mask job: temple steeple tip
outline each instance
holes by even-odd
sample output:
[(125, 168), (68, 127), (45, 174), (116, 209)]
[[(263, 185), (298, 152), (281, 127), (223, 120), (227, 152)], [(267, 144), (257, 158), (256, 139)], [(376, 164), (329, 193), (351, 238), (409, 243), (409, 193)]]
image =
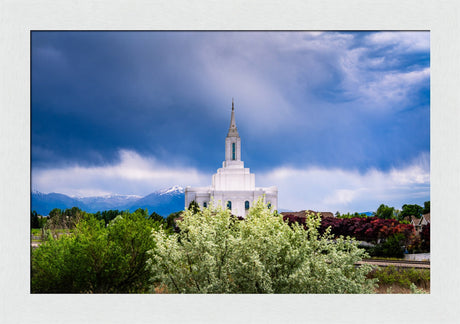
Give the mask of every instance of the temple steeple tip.
[(236, 125), (234, 113), (234, 100), (232, 97), (232, 108), (230, 125), (229, 130), (227, 136), (232, 136), (239, 137), (238, 131)]

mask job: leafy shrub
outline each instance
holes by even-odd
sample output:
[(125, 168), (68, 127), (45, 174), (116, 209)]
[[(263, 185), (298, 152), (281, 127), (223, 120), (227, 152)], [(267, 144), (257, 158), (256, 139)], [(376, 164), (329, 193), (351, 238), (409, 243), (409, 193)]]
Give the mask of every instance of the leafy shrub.
[(171, 213), (171, 214), (167, 216), (165, 220), (166, 224), (166, 227), (173, 230), (176, 230), (176, 220), (181, 217), (182, 213), (182, 211), (178, 211), (178, 212)]
[(31, 234), (33, 235), (37, 235), (35, 236), (41, 235), (42, 230), (39, 228), (32, 228), (31, 230)]
[[(411, 241), (415, 239), (415, 230), (413, 225), (400, 223), (400, 222), (394, 219), (382, 219), (373, 217), (357, 218), (346, 218), (326, 217), (323, 218), (319, 229), (320, 233), (324, 233), (329, 227), (332, 234), (337, 237), (340, 236), (349, 236), (361, 241), (370, 242), (376, 244), (387, 239), (396, 234), (402, 234), (404, 237), (404, 245), (409, 245)], [(284, 219), (290, 223), (297, 223), (305, 225), (305, 217), (299, 217), (292, 214), (284, 214)]]
[(394, 235), (385, 240), (384, 242), (377, 245), (370, 251), (371, 256), (383, 257), (387, 257), (400, 258), (404, 257), (403, 244), (404, 246), (404, 236), (401, 234), (394, 234)]
[(430, 223), (427, 223), (429, 224), (423, 226), (420, 234), (421, 244), (421, 250), (429, 252), (430, 250)]
[(132, 213), (124, 213), (116, 218), (106, 227), (103, 220), (96, 219), (93, 215), (87, 214), (77, 224), (72, 234), (60, 236), (57, 240), (51, 234), (43, 244), (32, 252), (31, 267), (31, 289), (33, 293), (114, 293), (145, 292), (149, 289), (150, 272), (146, 269), (147, 251), (154, 249), (154, 242), (151, 238), (152, 229), (157, 227), (156, 223), (146, 218), (146, 213), (139, 211)]
[(305, 220), (306, 228), (296, 223), (289, 225), (280, 214), (271, 211), (260, 201), (250, 209), (246, 219), (241, 221), (231, 215), (230, 211), (211, 206), (195, 213), (191, 210), (184, 211), (181, 220), (177, 221), (180, 232), (169, 235), (162, 229), (153, 233), (157, 246), (152, 252), (150, 267), (155, 281), (161, 283), (157, 290), (180, 293), (373, 293), (374, 281), (366, 278), (366, 274), (371, 270), (370, 266), (355, 267), (355, 263), (366, 255), (364, 251), (358, 248), (357, 243), (349, 238), (338, 237), (334, 241), (328, 230), (322, 236), (318, 231), (321, 221), (320, 215), (308, 215)]
[(369, 277), (378, 279), (379, 284), (393, 285), (394, 284), (407, 288), (411, 288), (411, 285), (415, 285), (421, 287), (428, 287), (430, 282), (430, 270), (426, 269), (402, 268), (398, 269), (393, 266), (379, 268), (371, 273)]
[(411, 291), (411, 293), (416, 294), (426, 294), (426, 292), (422, 289), (417, 288), (417, 286), (415, 284), (411, 283), (410, 287)]

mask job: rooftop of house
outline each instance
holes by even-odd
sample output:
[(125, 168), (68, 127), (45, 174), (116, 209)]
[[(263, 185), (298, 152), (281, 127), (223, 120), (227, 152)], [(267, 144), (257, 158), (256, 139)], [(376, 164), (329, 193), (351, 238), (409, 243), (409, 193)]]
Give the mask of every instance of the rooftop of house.
[[(283, 216), (292, 215), (296, 217), (306, 217), (307, 211), (309, 214), (314, 213), (314, 214), (318, 213), (317, 211), (307, 210), (301, 210), (303, 211), (293, 212), (281, 212), (281, 213)], [(322, 218), (330, 217), (334, 217), (334, 214), (331, 212), (318, 212), (320, 213)]]

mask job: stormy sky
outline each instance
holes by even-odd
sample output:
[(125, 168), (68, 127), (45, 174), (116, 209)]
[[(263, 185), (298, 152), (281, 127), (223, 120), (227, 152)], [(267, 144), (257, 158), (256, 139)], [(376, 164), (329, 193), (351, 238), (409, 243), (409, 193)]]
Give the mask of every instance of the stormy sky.
[(399, 208), (405, 203), (422, 205), (430, 196), (430, 32), (56, 32), (34, 31), (31, 36), (31, 120), (32, 190), (82, 196), (113, 194), (145, 195), (157, 190), (175, 185), (206, 186), (211, 184), (211, 176), (223, 163), (225, 138), (229, 127), (232, 97), (235, 101), (236, 122), (242, 142), (242, 159), (256, 176), (256, 186), (278, 185), (279, 208), (292, 210), (309, 209), (335, 212), (374, 211), (382, 203)]

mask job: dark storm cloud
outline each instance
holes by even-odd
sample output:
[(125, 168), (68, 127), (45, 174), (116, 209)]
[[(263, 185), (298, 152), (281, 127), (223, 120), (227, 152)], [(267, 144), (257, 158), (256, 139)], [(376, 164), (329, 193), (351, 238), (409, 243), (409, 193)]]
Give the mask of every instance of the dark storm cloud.
[[(89, 164), (113, 161), (119, 148), (131, 148), (139, 152), (157, 155), (179, 154), (193, 144), (193, 138), (204, 134), (200, 131), (207, 124), (195, 117), (201, 111), (193, 97), (194, 85), (186, 76), (186, 71), (193, 68), (193, 61), (187, 62), (187, 38), (185, 34), (179, 37), (178, 46), (168, 46), (169, 40), (167, 35), (156, 33), (98, 33), (94, 32), (74, 33), (39, 33), (33, 33), (32, 82), (32, 130), (33, 160), (39, 165), (67, 162)], [(58, 158), (50, 160), (39, 152), (55, 151)], [(183, 128), (199, 128), (184, 138), (181, 134)], [(100, 152), (96, 158), (92, 151)], [(193, 120), (193, 126), (187, 124)]]
[(243, 160), (256, 172), (269, 172), (280, 166), (299, 168), (313, 167), (355, 170), (364, 173), (371, 169), (389, 172), (429, 153), (430, 58), (428, 33), (375, 32), (121, 32), (32, 32), (32, 166), (38, 170), (76, 166), (93, 168), (110, 167), (125, 163), (122, 152), (137, 152), (139, 160), (153, 158), (157, 163), (176, 168), (191, 167), (206, 174), (214, 171), (223, 159), (223, 146), (229, 122), (231, 98), (235, 96), (236, 120), (242, 140)]

